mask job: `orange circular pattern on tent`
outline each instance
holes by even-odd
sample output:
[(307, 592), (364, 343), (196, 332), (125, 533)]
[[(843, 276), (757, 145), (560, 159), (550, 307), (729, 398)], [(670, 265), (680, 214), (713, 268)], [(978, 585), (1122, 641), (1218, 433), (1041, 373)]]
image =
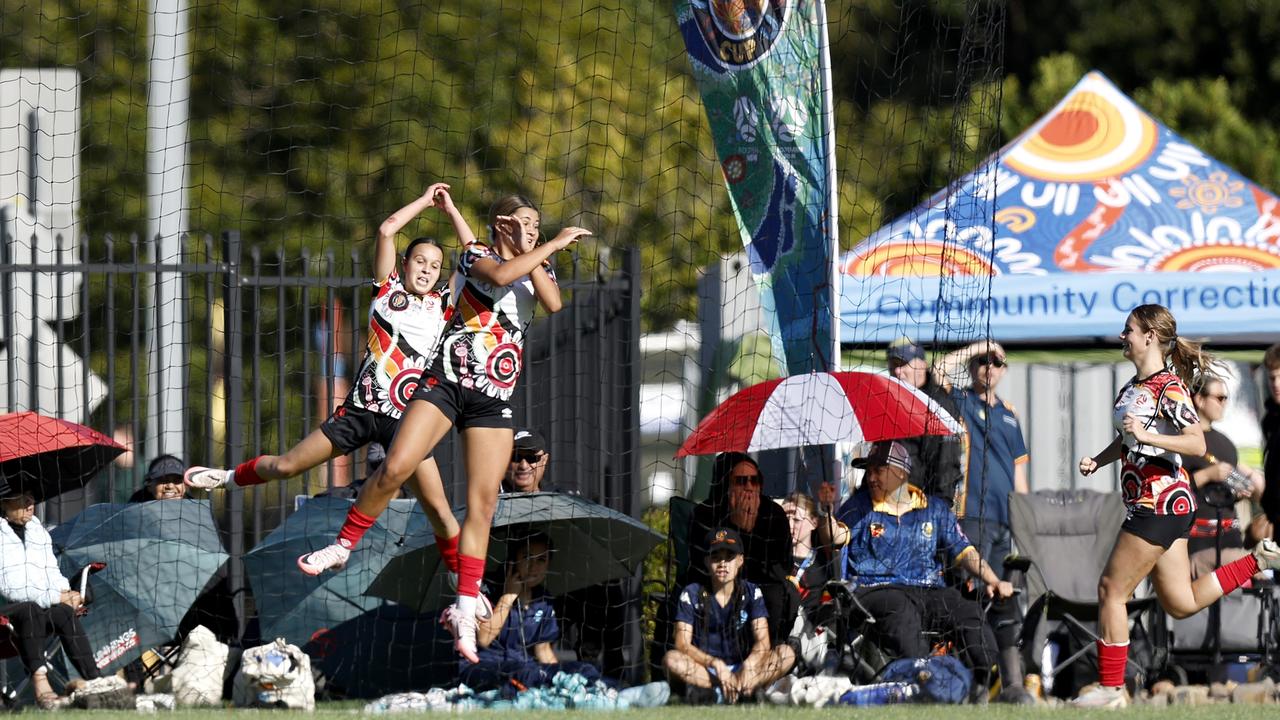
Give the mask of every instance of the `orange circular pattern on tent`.
[(920, 277), (990, 275), (997, 272), (986, 259), (966, 249), (935, 242), (895, 242), (879, 245), (849, 259), (843, 267), (843, 273), (858, 276), (893, 276), (898, 277), (915, 276)]
[(1147, 160), (1157, 144), (1157, 128), (1150, 118), (1131, 103), (1122, 108), (1104, 94), (1082, 89), (1074, 94), (1067, 104), (1005, 157), (1004, 162), (1015, 171), (1041, 180), (1063, 182), (1087, 182), (1123, 175), (1133, 170)]
[(1160, 271), (1206, 272), (1211, 271), (1264, 271), (1280, 269), (1280, 256), (1259, 248), (1224, 245), (1207, 245), (1177, 251), (1159, 260), (1152, 269)]

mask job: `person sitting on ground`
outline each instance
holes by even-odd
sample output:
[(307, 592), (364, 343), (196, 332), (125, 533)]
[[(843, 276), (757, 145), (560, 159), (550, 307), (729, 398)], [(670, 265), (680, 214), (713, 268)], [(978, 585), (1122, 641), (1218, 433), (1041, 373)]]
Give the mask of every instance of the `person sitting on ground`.
[(507, 545), (507, 559), (502, 593), (494, 605), (491, 617), (478, 621), (477, 641), (479, 662), (474, 664), (460, 659), (460, 682), (478, 691), (497, 688), (508, 690), (548, 686), (558, 672), (578, 673), (591, 682), (601, 678), (599, 669), (586, 662), (559, 662), (551, 645), (560, 637), (554, 609), (543, 587), (553, 551), (551, 541), (545, 533), (532, 531), (513, 538)]
[(144, 485), (132, 494), (127, 502), (134, 503), (162, 500), (181, 499), (186, 496), (186, 486), (183, 480), (183, 474), (188, 468), (182, 460), (173, 455), (165, 454), (157, 457), (151, 461), (144, 478)]
[(788, 520), (781, 507), (762, 492), (764, 478), (756, 462), (747, 454), (732, 452), (719, 454), (713, 463), (712, 484), (708, 499), (695, 506), (687, 537), (689, 561), (685, 577), (678, 580), (681, 586), (692, 583), (708, 586), (710, 581), (706, 559), (709, 552), (707, 541), (713, 528), (731, 528), (741, 535), (744, 558), (743, 578), (759, 587), (764, 596), (768, 615), (771, 641), (778, 645), (788, 637), (799, 609), (799, 594), (788, 578), (792, 569), (791, 534)]
[(971, 699), (983, 703), (999, 677), (993, 670), (997, 664), (996, 641), (977, 601), (963, 597), (959, 590), (945, 581), (938, 551), (985, 583), (987, 597), (1011, 598), (1013, 585), (999, 579), (962, 532), (958, 520), (950, 508), (906, 482), (911, 470), (911, 456), (900, 442), (890, 441), (875, 443), (866, 457), (854, 461), (854, 466), (867, 468), (862, 487), (838, 509), (837, 516), (851, 531), (844, 577), (857, 583), (856, 595), (875, 621), (865, 629), (882, 650), (897, 658), (924, 658), (933, 652), (923, 631), (951, 632), (961, 657), (975, 677)]
[(51, 633), (58, 635), (69, 660), (83, 679), (92, 680), (100, 676), (89, 642), (78, 617), (84, 599), (60, 572), (49, 534), (35, 515), (35, 503), (32, 495), (21, 493), (0, 499), (0, 509), (4, 517), (0, 524), (0, 614), (8, 618), (15, 635), (14, 641), (24, 667), (31, 676), (37, 704), (46, 710), (66, 705), (66, 698), (59, 697), (50, 684), (44, 651)]
[(546, 490), (542, 486), (549, 460), (549, 453), (542, 435), (535, 430), (523, 428), (515, 431), (512, 454), (507, 472), (502, 482), (501, 493), (526, 492), (538, 492)]
[[(1236, 445), (1226, 435), (1211, 426), (1224, 416), (1229, 398), (1226, 384), (1216, 376), (1203, 374), (1195, 378), (1190, 388), (1207, 449), (1206, 456), (1186, 455), (1182, 457), (1183, 468), (1191, 477), (1196, 494), (1197, 506), (1188, 542), (1192, 578), (1198, 577), (1248, 554), (1235, 505), (1241, 499), (1260, 500), (1263, 495), (1265, 483), (1262, 473), (1240, 463)], [(1247, 488), (1240, 480), (1247, 481)], [(1236, 486), (1230, 484), (1234, 479)]]
[(663, 664), (671, 680), (681, 682), (688, 688), (691, 701), (710, 701), (713, 697), (730, 705), (750, 696), (759, 688), (766, 687), (789, 671), (797, 659), (790, 645), (771, 646), (763, 594), (755, 584), (738, 578), (744, 567), (743, 538), (732, 528), (715, 528), (705, 540), (705, 564), (709, 577), (709, 584), (691, 583), (682, 589), (675, 619), (675, 647), (664, 655)]

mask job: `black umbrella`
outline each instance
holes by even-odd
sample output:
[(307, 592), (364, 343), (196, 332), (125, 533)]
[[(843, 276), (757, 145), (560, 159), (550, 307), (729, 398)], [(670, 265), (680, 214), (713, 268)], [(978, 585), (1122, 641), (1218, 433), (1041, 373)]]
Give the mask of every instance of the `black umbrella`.
[(101, 504), (91, 506), (71, 520), (49, 531), (64, 575), (92, 562), (105, 562), (106, 569), (89, 577), (88, 586), (92, 599), (83, 623), (99, 668), (110, 671), (123, 666), (149, 648), (173, 640), (184, 615), (228, 557), (221, 543), (207, 500), (178, 499), (126, 504)]
[[(577, 496), (546, 492), (542, 493), (518, 493), (501, 496), (494, 516), (488, 558), (491, 567), (500, 567), (505, 560), (506, 539), (527, 536), (530, 531), (541, 531), (549, 536), (556, 553), (549, 569), (545, 586), (548, 594), (559, 595), (612, 580), (631, 577), (645, 557), (664, 538), (638, 520)], [(369, 588), (367, 594), (391, 600), (419, 611), (437, 610), (444, 606), (453, 593), (443, 570), (433, 534), (429, 530), (412, 535), (405, 543), (405, 550), (388, 562)]]
[(0, 415), (0, 497), (22, 492), (31, 494), (38, 502), (82, 487), (113, 459), (128, 449), (101, 433), (79, 424), (40, 415), (33, 411)]

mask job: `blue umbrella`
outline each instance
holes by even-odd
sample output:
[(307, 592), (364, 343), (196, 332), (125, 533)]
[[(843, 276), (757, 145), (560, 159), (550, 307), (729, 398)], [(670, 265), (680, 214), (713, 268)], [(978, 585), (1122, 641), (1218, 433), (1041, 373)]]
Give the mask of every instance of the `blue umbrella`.
[[(541, 531), (548, 535), (556, 552), (544, 586), (550, 595), (560, 595), (612, 580), (631, 577), (647, 554), (664, 538), (636, 519), (575, 495), (542, 492), (538, 493), (514, 493), (501, 496), (494, 515), (487, 561), (490, 567), (500, 567), (505, 560), (506, 539), (526, 536), (531, 531)], [(388, 599), (422, 612), (441, 609), (454, 594), (442, 565), (430, 530), (412, 535), (405, 543), (402, 552), (389, 562), (369, 588), (369, 594)]]
[(281, 637), (301, 647), (335, 627), (383, 604), (381, 599), (364, 596), (366, 589), (386, 563), (398, 552), (405, 537), (417, 531), (432, 535), (424, 513), (413, 500), (395, 500), (367, 532), (343, 570), (314, 577), (303, 574), (295, 564), (299, 556), (331, 544), (352, 504), (352, 500), (334, 497), (311, 498), (247, 554), (244, 563), (256, 603), (261, 638), (265, 641)]
[(109, 673), (140, 656), (143, 650), (173, 640), (181, 620), (213, 576), (228, 559), (215, 525), (208, 501), (183, 499), (127, 504), (97, 504), (50, 531), (63, 574), (69, 576), (78, 569), (93, 562), (106, 563), (105, 569), (89, 577), (88, 589), (91, 600), (83, 624), (99, 668)]

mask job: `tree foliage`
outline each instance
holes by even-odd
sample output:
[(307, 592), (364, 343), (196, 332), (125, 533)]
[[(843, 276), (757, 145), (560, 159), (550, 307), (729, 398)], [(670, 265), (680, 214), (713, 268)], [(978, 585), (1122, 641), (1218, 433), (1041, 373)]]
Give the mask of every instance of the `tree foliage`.
[[(251, 248), (364, 253), (379, 221), (437, 178), (450, 182), (473, 227), (481, 231), (489, 203), (503, 193), (520, 191), (541, 201), (548, 234), (564, 224), (588, 225), (597, 235), (578, 252), (610, 262), (620, 249), (638, 245), (643, 254), (645, 323), (654, 330), (694, 315), (699, 268), (739, 243), (698, 94), (675, 25), (671, 0), (397, 0), (225, 0), (191, 3), (190, 226), (198, 231), (240, 230)], [(1275, 187), (1280, 167), (1269, 100), (1280, 88), (1280, 62), (1274, 58), (1280, 19), (1265, 3), (1213, 3), (1197, 0), (1160, 7), (1131, 0), (1067, 0), (1061, 3), (936, 0), (926, 3), (834, 0), (828, 4), (836, 97), (841, 239), (846, 248), (964, 172), (1043, 113), (1088, 69), (1099, 68), (1166, 124), (1264, 186)], [(82, 74), (82, 227), (92, 235), (143, 231), (146, 217), (147, 3), (107, 0), (0, 0), (0, 60), (5, 67), (74, 66)], [(450, 238), (449, 229), (430, 217), (408, 231)]]

